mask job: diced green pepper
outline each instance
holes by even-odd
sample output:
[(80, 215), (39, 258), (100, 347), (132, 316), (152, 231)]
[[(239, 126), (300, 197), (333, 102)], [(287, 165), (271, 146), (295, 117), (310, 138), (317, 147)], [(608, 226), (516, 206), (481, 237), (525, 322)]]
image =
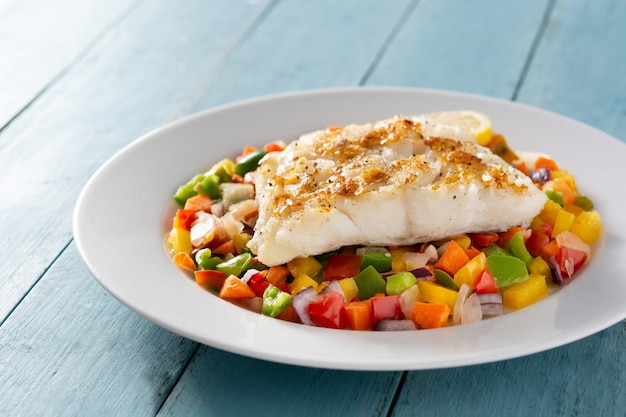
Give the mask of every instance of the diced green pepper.
[(452, 277), (449, 274), (442, 270), (434, 269), (434, 274), (436, 282), (442, 286), (455, 291), (459, 291), (459, 288)]
[(548, 198), (552, 201), (560, 205), (560, 206), (564, 206), (564, 202), (562, 194), (560, 192), (551, 190), (546, 190), (545, 193)]
[(494, 244), (484, 247), (483, 251), (487, 257), (494, 255), (502, 255), (513, 256), (511, 253), (501, 247)]
[(195, 189), (196, 185), (204, 179), (204, 175), (198, 174), (185, 184), (181, 185), (177, 190), (173, 197), (176, 202), (183, 207), (187, 199), (194, 196), (198, 194), (197, 190)]
[(529, 276), (527, 268), (525, 263), (517, 257), (504, 255), (493, 255), (487, 257), (487, 270), (491, 273), (499, 288), (502, 288), (515, 283), (525, 281)]
[(195, 256), (195, 261), (199, 268), (205, 270), (215, 270), (218, 264), (222, 263), (224, 261), (219, 257), (215, 256), (211, 256), (212, 254), (210, 249), (206, 248), (198, 251)]
[(221, 198), (221, 191), (219, 186), (221, 182), (219, 175), (211, 174), (207, 174), (204, 178), (199, 184), (199, 188), (202, 193), (208, 195), (211, 199), (216, 200)]
[(371, 265), (380, 273), (388, 272), (391, 268), (392, 262), (392, 255), (388, 252), (378, 251), (376, 252), (368, 252), (363, 255), (361, 261), (360, 269), (362, 270)]
[(268, 152), (261, 150), (260, 151), (254, 152), (247, 155), (238, 161), (235, 165), (233, 169), (234, 173), (238, 175), (242, 176), (248, 172), (255, 170), (258, 166), (259, 162)]
[(590, 211), (593, 210), (594, 206), (593, 202), (588, 198), (588, 197), (580, 195), (582, 196), (576, 196), (575, 199), (574, 204), (579, 207), (586, 211)]
[(370, 265), (358, 274), (354, 279), (358, 289), (358, 298), (361, 300), (365, 300), (377, 294), (384, 294), (386, 289), (386, 283), (385, 281), (374, 267)]
[(412, 273), (408, 272), (402, 272), (392, 275), (387, 278), (386, 291), (387, 295), (398, 295), (403, 293), (407, 289), (417, 283), (417, 279)]
[(232, 258), (226, 261), (222, 262), (215, 267), (217, 270), (231, 275), (231, 274), (239, 277), (242, 273), (248, 269), (252, 258), (251, 254), (247, 253), (243, 253)]
[(271, 317), (275, 317), (281, 313), (291, 305), (292, 297), (289, 293), (282, 291), (277, 287), (271, 284), (270, 284), (263, 293), (262, 314)]
[(524, 237), (521, 231), (513, 234), (508, 243), (509, 249), (513, 255), (521, 260), (527, 265), (533, 260), (532, 256), (528, 251), (525, 245)]

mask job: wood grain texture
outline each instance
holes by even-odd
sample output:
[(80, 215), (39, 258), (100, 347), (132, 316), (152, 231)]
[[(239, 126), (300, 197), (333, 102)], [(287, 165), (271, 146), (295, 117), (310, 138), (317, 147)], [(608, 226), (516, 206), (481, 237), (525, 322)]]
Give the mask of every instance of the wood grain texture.
[(519, 100), (569, 116), (597, 127), (626, 142), (626, 48), (626, 1), (558, 0), (553, 13), (519, 94)]
[(369, 372), (335, 371), (291, 366), (262, 361), (227, 353), (206, 347), (201, 347), (159, 414), (160, 417), (189, 415), (216, 416), (220, 417), (253, 415), (257, 417), (292, 416), (304, 417), (311, 416), (384, 416), (387, 412), (400, 379), (397, 372)]
[(74, 245), (70, 245), (60, 258), (3, 325), (0, 334), (0, 416), (103, 416), (107, 415), (152, 416), (157, 412), (196, 347), (195, 343), (175, 335), (149, 322), (126, 308), (102, 289), (83, 266)]
[(99, 0), (86, 2), (69, 0), (61, 0), (52, 2), (44, 0), (7, 0), (0, 4), (0, 130), (59, 75), (70, 66), (97, 39), (107, 33), (107, 30), (136, 6), (138, 0)]
[(564, 347), (525, 357), (486, 365), (409, 373), (393, 413), (393, 417), (422, 415), (429, 416), (487, 417), (492, 416), (530, 417), (553, 416), (623, 416), (626, 405), (625, 387), (626, 383), (626, 357), (623, 353), (626, 334), (626, 325), (621, 323), (598, 334)]
[(536, 0), (521, 2), (506, 2), (491, 0), (472, 1), (454, 0), (441, 1), (435, 0), (424, 0), (419, 2), (393, 42), (385, 52), (366, 84), (373, 85), (397, 85), (443, 89), (476, 93), (504, 98), (511, 98), (532, 47), (536, 35), (541, 28), (542, 19), (549, 4), (548, 0)]
[(1, 138), (5, 146), (0, 149), (0, 195), (7, 196), (0, 200), (0, 303), (0, 322), (27, 292), (72, 237), (72, 213), (77, 196), (90, 175), (108, 158), (125, 145), (144, 133), (169, 121), (177, 109), (194, 95), (196, 86), (214, 70), (226, 54), (267, 6), (265, 2), (250, 4), (244, 1), (188, 1), (182, 4), (172, 0), (145, 3), (109, 36), (99, 44), (2, 133)]
[(196, 103), (191, 104), (191, 111), (197, 111), (219, 104), (249, 97), (287, 91), (358, 84), (395, 28), (413, 2), (405, 0), (395, 0), (386, 2), (354, 0), (344, 1), (339, 5), (330, 0), (312, 2), (299, 0), (280, 2), (256, 30), (229, 56), (213, 79), (203, 86)]

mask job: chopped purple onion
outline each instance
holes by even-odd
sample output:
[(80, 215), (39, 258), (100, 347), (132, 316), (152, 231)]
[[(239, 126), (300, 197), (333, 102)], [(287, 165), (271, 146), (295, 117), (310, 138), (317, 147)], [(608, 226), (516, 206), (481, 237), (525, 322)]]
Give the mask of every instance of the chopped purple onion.
[(418, 268), (410, 271), (418, 280), (423, 279), (430, 279), (434, 278), (432, 273), (429, 269), (425, 268)]
[(374, 330), (381, 331), (395, 331), (416, 330), (416, 327), (413, 321), (408, 319), (400, 320), (387, 319), (383, 319), (378, 321), (374, 327)]
[(485, 304), (481, 304), (482, 315), (485, 317), (494, 316), (498, 316), (503, 314), (503, 305), (498, 303), (487, 303)]
[(545, 168), (541, 168), (530, 171), (529, 176), (532, 180), (534, 182), (541, 185), (551, 180), (551, 174), (549, 170)]
[(502, 304), (502, 297), (500, 293), (484, 293), (482, 294), (477, 294), (479, 300), (481, 304)]
[(298, 293), (293, 296), (292, 300), (292, 304), (298, 315), (302, 323), (308, 325), (314, 325), (312, 321), (308, 312), (308, 306), (313, 298), (318, 295), (316, 291), (313, 287), (308, 287), (298, 292)]
[(550, 268), (552, 275), (553, 282), (558, 285), (563, 285), (564, 281), (564, 278), (559, 265), (555, 258), (556, 257), (551, 257), (547, 259), (547, 262)]

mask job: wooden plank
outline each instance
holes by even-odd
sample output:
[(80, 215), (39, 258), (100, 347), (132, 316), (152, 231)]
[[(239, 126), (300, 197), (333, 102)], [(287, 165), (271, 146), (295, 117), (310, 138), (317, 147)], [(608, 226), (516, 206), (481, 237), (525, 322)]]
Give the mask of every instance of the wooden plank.
[(112, 25), (136, 6), (137, 0), (103, 0), (84, 2), (77, 2), (73, 0), (61, 0), (52, 2), (44, 0), (7, 0), (0, 4), (0, 79), (0, 130), (75, 60)]
[(197, 86), (203, 82), (267, 7), (267, 2), (250, 3), (244, 2), (191, 0), (180, 4), (174, 0), (146, 3), (114, 32), (97, 46), (2, 133), (0, 176), (0, 195), (4, 195), (0, 206), (0, 322), (22, 298), (72, 236), (71, 214), (79, 191), (95, 169), (120, 148), (144, 133), (168, 121), (179, 107), (195, 94)]
[(81, 261), (74, 245), (70, 246), (3, 325), (0, 334), (0, 391), (0, 414), (4, 416), (115, 415), (153, 416), (160, 407), (197, 345), (189, 340), (178, 337), (133, 313), (104, 291), (91, 277)]
[(536, 0), (521, 2), (505, 2), (490, 0), (473, 1), (455, 0), (443, 1), (421, 0), (395, 40), (384, 54), (366, 84), (373, 85), (397, 85), (462, 91), (510, 99), (514, 91), (519, 78), (548, 4), (548, 0)]
[(623, 353), (626, 336), (626, 325), (621, 323), (594, 336), (581, 340), (563, 348), (512, 360), (478, 366), (409, 373), (392, 416), (396, 417), (417, 415), (440, 416), (479, 416), (483, 417), (512, 415), (519, 416), (623, 416), (626, 405), (626, 357)]
[(159, 416), (201, 415), (222, 417), (252, 415), (256, 417), (291, 416), (305, 417), (310, 416), (381, 416), (386, 414), (399, 380), (397, 372), (373, 372), (333, 371), (284, 365), (247, 358), (202, 346), (159, 414)]
[(569, 116), (597, 127), (626, 142), (626, 76), (626, 26), (624, 22), (626, 18), (626, 1), (561, 0), (557, 2), (554, 12), (520, 91), (518, 100)]
[[(405, 0), (386, 2), (351, 0), (342, 2), (340, 6), (330, 0), (311, 2), (301, 0), (280, 3), (272, 12), (254, 34), (237, 48), (210, 82), (203, 90), (196, 103), (191, 103), (191, 111), (201, 110), (224, 102), (285, 91), (359, 84), (364, 75), (406, 11), (410, 9), (412, 2)], [(190, 111), (184, 108), (181, 113)]]

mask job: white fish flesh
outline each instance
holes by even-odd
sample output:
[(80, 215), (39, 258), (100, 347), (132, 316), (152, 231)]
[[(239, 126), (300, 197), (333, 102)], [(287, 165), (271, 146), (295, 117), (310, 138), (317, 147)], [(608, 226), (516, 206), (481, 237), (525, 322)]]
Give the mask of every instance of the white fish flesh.
[(399, 117), (363, 125), (350, 125), (343, 128), (322, 130), (304, 135), (287, 146), (285, 150), (268, 154), (253, 175), (259, 212), (253, 237), (248, 245), (261, 262), (270, 266), (285, 263), (295, 258), (321, 254), (349, 245), (392, 246), (415, 244), (470, 232), (503, 231), (513, 226), (527, 226), (544, 205), (546, 198), (528, 177), (505, 162), (486, 148), (458, 134), (453, 137), (432, 136), (433, 130), (423, 125), (418, 118)]

